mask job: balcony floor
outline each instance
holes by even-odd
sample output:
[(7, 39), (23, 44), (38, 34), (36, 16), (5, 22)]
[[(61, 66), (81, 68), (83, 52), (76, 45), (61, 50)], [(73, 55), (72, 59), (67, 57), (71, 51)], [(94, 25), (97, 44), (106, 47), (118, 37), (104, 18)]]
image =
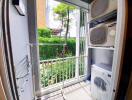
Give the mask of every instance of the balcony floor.
[(48, 94), (42, 97), (41, 100), (92, 100), (90, 90), (90, 83), (86, 81), (87, 82), (81, 82), (65, 88), (63, 88), (63, 92), (64, 96), (62, 96), (61, 90)]

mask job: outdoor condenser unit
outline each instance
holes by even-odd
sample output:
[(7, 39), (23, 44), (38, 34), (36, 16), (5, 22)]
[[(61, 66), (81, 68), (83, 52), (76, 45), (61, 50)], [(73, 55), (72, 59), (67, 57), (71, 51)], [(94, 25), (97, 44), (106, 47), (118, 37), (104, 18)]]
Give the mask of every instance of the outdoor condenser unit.
[(90, 5), (90, 10), (89, 19), (92, 20), (103, 16), (107, 14), (112, 12), (113, 11), (117, 10), (117, 0), (93, 0), (93, 1)]

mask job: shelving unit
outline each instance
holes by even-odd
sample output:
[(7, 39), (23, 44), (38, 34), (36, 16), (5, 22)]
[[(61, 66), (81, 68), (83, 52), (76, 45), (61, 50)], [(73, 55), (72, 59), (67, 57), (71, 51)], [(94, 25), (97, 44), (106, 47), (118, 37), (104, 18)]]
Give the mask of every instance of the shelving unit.
[(115, 48), (111, 47), (100, 47), (88, 46), (88, 49), (98, 49), (109, 50), (113, 50), (114, 52)]
[[(90, 66), (91, 66), (95, 64), (100, 64), (98, 63), (103, 64), (101, 63), (106, 64), (110, 66), (111, 66), (111, 70), (112, 72), (113, 64), (113, 58), (115, 53), (114, 53), (116, 49), (115, 46), (115, 45), (112, 47), (100, 46), (96, 46), (88, 45), (87, 48), (89, 57), (88, 55), (89, 65)], [(117, 21), (117, 10), (116, 10), (112, 12), (99, 18), (93, 20), (88, 22), (88, 27), (89, 25), (88, 30), (89, 30), (94, 27), (96, 27), (96, 25), (106, 22), (108, 22), (110, 20)], [(116, 36), (118, 35), (116, 32)], [(90, 30), (89, 33), (90, 35)], [(88, 43), (89, 45), (89, 40)]]
[[(106, 47), (100, 46), (100, 47), (88, 45), (87, 47), (88, 53), (88, 68), (90, 72), (92, 65), (100, 63), (104, 63), (112, 65), (111, 66), (111, 78), (110, 85), (109, 98), (106, 99), (109, 100), (114, 100), (116, 95), (119, 75), (120, 70), (121, 66), (121, 62), (123, 51), (124, 42), (125, 38), (125, 31), (127, 20), (127, 2), (124, 0), (117, 0), (118, 3), (117, 10), (107, 15), (93, 20), (88, 22), (88, 30), (90, 30), (90, 28), (95, 27), (97, 25), (110, 19), (116, 18), (117, 23), (116, 26), (116, 31), (115, 42), (114, 47)], [(88, 43), (89, 45), (89, 40)], [(112, 14), (114, 15), (111, 15)]]
[(91, 49), (91, 47), (87, 50), (89, 50), (90, 57), (89, 55), (90, 64), (89, 65), (91, 66), (95, 64), (100, 65), (98, 64), (102, 64), (106, 65), (111, 66), (111, 71), (112, 69), (113, 57), (114, 53), (114, 49), (112, 48), (113, 49), (107, 48), (98, 47), (94, 48), (92, 47)]

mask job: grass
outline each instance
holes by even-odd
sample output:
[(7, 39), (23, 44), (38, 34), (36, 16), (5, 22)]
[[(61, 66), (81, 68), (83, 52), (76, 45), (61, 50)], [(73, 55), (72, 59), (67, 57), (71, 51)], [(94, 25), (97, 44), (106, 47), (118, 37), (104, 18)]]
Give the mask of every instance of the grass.
[(40, 66), (40, 67), (41, 83), (42, 87), (46, 87), (53, 84), (61, 82), (65, 80), (70, 79), (75, 77), (75, 58), (69, 58), (71, 59), (61, 60), (54, 62), (42, 63)]

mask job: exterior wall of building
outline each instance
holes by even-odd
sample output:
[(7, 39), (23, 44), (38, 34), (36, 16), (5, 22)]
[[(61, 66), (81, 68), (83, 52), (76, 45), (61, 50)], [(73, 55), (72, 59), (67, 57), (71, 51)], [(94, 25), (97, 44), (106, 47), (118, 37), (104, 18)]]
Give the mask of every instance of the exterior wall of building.
[(37, 22), (38, 28), (42, 28), (46, 27), (46, 0), (36, 0), (37, 2)]

